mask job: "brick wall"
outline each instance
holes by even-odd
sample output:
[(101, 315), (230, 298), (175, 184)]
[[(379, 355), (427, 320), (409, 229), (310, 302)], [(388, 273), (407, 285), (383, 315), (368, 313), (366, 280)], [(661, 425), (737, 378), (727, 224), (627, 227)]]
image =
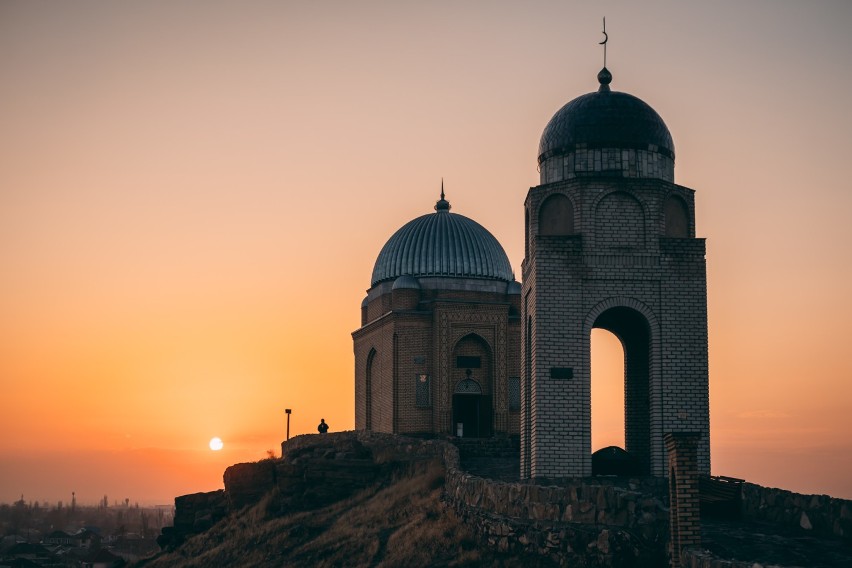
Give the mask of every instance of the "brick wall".
[[(638, 455), (647, 473), (666, 476), (665, 449), (662, 440), (664, 432), (692, 430), (703, 434), (698, 450), (699, 471), (710, 474), (709, 411), (705, 248), (703, 239), (695, 239), (694, 191), (663, 180), (599, 177), (574, 179), (530, 188), (526, 201), (528, 256), (523, 260), (522, 317), (525, 324), (521, 332), (522, 362), (522, 471), (525, 476), (538, 477), (587, 476), (591, 474), (590, 333), (593, 326), (609, 329), (626, 342), (625, 405), (627, 450)], [(556, 193), (569, 198), (575, 235), (555, 236), (539, 234), (539, 206)], [(684, 224), (687, 238), (666, 238), (666, 201), (679, 198), (688, 217)], [(565, 373), (553, 374), (551, 369), (570, 369), (570, 380)], [(646, 332), (635, 332), (639, 320)]]
[[(385, 283), (378, 284), (368, 292), (368, 321), (353, 333), (355, 364), (355, 429), (367, 429), (367, 405), (370, 405), (371, 430), (380, 432), (410, 434), (450, 434), (454, 432), (452, 423), (453, 393), (459, 381), (464, 379), (464, 369), (456, 369), (455, 359), (457, 347), (468, 338), (476, 338), (483, 351), (478, 354), (486, 364), (483, 369), (474, 370), (474, 380), (481, 384), (483, 393), (491, 405), (491, 434), (519, 434), (519, 411), (509, 411), (508, 378), (520, 376), (520, 308), (518, 295), (508, 293), (508, 283), (473, 279), (420, 278), (422, 289), (393, 290)], [(417, 382), (421, 375), (427, 375), (430, 388), (430, 405), (420, 405), (417, 400)], [(370, 379), (367, 364), (373, 351)]]

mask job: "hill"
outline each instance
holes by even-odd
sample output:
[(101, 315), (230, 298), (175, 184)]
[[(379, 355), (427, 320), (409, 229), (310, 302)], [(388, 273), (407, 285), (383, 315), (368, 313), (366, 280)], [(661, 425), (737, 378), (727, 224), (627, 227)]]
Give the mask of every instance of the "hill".
[(221, 566), (401, 566), (555, 566), (548, 559), (502, 555), (482, 546), (442, 498), (445, 471), (439, 461), (418, 461), (411, 467), (400, 469), (341, 500), (324, 506), (288, 513), (280, 509), (281, 496), (276, 489), (264, 495), (259, 502), (221, 520), (208, 530), (187, 539), (182, 545), (151, 560), (137, 564), (147, 568)]

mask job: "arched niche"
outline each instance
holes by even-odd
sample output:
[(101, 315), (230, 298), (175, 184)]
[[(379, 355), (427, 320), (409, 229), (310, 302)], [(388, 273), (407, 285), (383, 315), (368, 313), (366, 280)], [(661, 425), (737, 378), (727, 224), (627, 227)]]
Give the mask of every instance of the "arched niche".
[(558, 236), (574, 234), (574, 215), (572, 202), (567, 196), (558, 193), (550, 196), (544, 200), (539, 209), (538, 234), (545, 236)]
[(688, 238), (690, 225), (689, 220), (689, 210), (684, 200), (677, 196), (672, 195), (665, 200), (663, 208), (664, 218), (664, 236), (674, 238)]
[(641, 203), (629, 193), (617, 191), (605, 195), (597, 204), (595, 211), (595, 241), (598, 246), (606, 248), (644, 248), (645, 218), (644, 209)]
[(491, 437), (493, 429), (493, 361), (491, 348), (483, 338), (475, 334), (469, 334), (459, 340), (452, 350), (451, 385), (453, 394), (452, 405), (452, 434), (457, 435), (461, 432), (462, 437)]
[(365, 430), (372, 430), (372, 422), (373, 398), (372, 394), (373, 386), (374, 363), (376, 354), (376, 349), (371, 349), (367, 357), (365, 379)]

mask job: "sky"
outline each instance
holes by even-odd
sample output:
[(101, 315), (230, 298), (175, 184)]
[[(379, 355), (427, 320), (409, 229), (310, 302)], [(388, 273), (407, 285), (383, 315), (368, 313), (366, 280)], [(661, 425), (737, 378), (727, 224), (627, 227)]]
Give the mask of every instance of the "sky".
[[(639, 96), (663, 117), (676, 143), (675, 182), (696, 190), (696, 234), (707, 239), (712, 472), (797, 491), (852, 498), (852, 361), (847, 352), (852, 329), (852, 189), (846, 168), (852, 155), (852, 4), (846, 1), (722, 0), (715, 2), (431, 1), (90, 1), (1, 0), (0, 14), (0, 502), (25, 500), (96, 502), (106, 494), (110, 499), (167, 504), (177, 495), (221, 488), (224, 467), (279, 452), (286, 426), (284, 408), (292, 408), (290, 435), (314, 432), (321, 416), (337, 431), (354, 428), (354, 377), (351, 333), (360, 325), (360, 308), (378, 251), (399, 226), (433, 209), (443, 179), (453, 211), (475, 219), (500, 239), (518, 276), (523, 255), (523, 202), (529, 187), (537, 185), (538, 138), (551, 116), (572, 98), (596, 89), (601, 60), (601, 18), (606, 16), (612, 88)], [(623, 442), (621, 347), (606, 331), (593, 335), (593, 445)], [(212, 453), (207, 441), (221, 437), (225, 449)]]

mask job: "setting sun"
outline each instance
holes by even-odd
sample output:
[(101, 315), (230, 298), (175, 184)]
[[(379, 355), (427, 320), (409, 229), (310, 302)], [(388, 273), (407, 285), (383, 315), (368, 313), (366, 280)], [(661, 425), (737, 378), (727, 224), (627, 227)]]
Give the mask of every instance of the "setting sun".
[[(852, 2), (720, 2), (708, 3), (408, 2), (278, 2), (52, 2), (0, 1), (0, 157), (0, 386), (0, 503), (29, 502), (98, 503), (103, 497), (169, 505), (178, 495), (223, 489), (223, 469), (235, 463), (261, 460), (287, 438), (316, 433), (322, 416), (336, 433), (356, 427), (354, 332), (362, 326), (361, 309), (381, 247), (408, 221), (433, 211), (443, 180), (452, 211), (477, 221), (502, 245), (518, 283), (525, 276), (525, 196), (540, 181), (538, 147), (546, 124), (568, 100), (597, 90), (603, 57), (602, 16), (606, 16), (612, 89), (639, 97), (663, 118), (674, 143), (676, 183), (695, 190), (694, 235), (705, 239), (711, 472), (785, 489), (852, 498), (852, 358), (847, 356), (852, 327), (852, 222), (852, 193), (845, 165), (852, 150), (851, 34)], [(591, 344), (591, 451), (625, 441), (624, 348), (612, 332), (596, 330)], [(376, 392), (406, 412), (430, 412), (384, 388), (385, 382), (413, 385), (416, 375), (377, 370)], [(635, 250), (638, 270), (654, 271), (643, 245), (657, 239), (649, 232)], [(399, 413), (369, 417), (393, 429)], [(432, 367), (433, 350), (415, 355)], [(508, 403), (508, 384), (495, 397)], [(451, 390), (428, 394), (452, 399)], [(500, 367), (504, 379), (521, 378)]]

